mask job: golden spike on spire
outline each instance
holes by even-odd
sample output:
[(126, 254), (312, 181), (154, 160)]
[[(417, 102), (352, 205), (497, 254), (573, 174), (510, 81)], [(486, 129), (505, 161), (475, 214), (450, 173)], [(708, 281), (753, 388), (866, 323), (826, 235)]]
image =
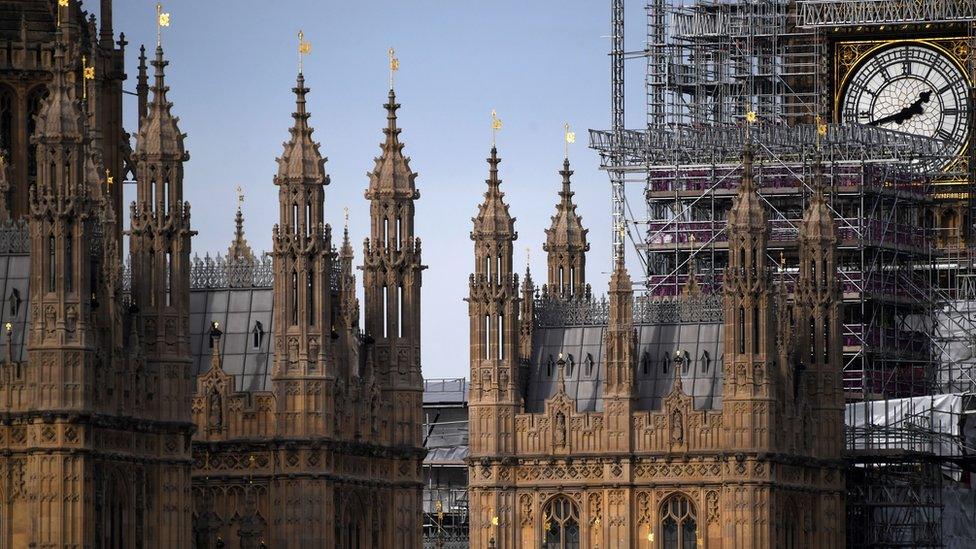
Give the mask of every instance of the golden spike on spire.
[(496, 137), (497, 131), (502, 128), (502, 121), (498, 118), (495, 110), (493, 109), (491, 112), (492, 143), (494, 149), (496, 142)]
[(161, 47), (161, 31), (162, 27), (168, 27), (170, 24), (170, 13), (162, 11), (162, 3), (158, 1), (156, 5), (157, 41), (157, 47)]
[(394, 87), (394, 74), (399, 68), (399, 61), (395, 54), (395, 51), (391, 46), (388, 50), (389, 62), (389, 84), (391, 91)]
[(237, 184), (236, 189), (237, 198), (238, 210), (242, 209), (242, 207), (244, 200), (244, 192), (241, 186)]
[(348, 229), (349, 215), (349, 210), (348, 206), (343, 208), (344, 216), (344, 225), (346, 229)]
[(530, 263), (531, 247), (526, 246), (528, 247), (525, 248), (525, 254), (526, 262), (527, 266)]
[(111, 171), (108, 169), (105, 170), (106, 180), (106, 185), (109, 190), (111, 189), (113, 184), (114, 184), (114, 178), (111, 174)]
[(305, 55), (309, 55), (311, 51), (311, 43), (305, 40), (305, 36), (303, 31), (299, 29), (298, 36), (299, 44), (298, 42), (299, 64), (299, 73), (303, 73), (303, 59)]
[(568, 122), (564, 124), (565, 153), (565, 158), (569, 159), (568, 158), (569, 145), (575, 143), (576, 137), (575, 132), (571, 131), (569, 123)]

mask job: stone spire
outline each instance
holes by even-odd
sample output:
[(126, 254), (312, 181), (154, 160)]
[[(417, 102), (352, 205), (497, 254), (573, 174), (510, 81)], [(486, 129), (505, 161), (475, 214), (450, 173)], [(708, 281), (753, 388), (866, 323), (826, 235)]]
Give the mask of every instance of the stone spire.
[(766, 214), (754, 180), (753, 167), (754, 158), (751, 144), (747, 144), (743, 152), (743, 171), (740, 185), (729, 212), (728, 220), (730, 226), (762, 228), (766, 227)]
[(681, 296), (692, 298), (701, 296), (701, 289), (697, 279), (696, 262), (694, 256), (693, 256), (688, 259), (687, 279), (681, 290)]
[(145, 46), (141, 44), (140, 49), (137, 82), (138, 112), (139, 124), (148, 115), (148, 94), (149, 90), (147, 65), (146, 64), (147, 59), (145, 51)]
[(608, 300), (609, 304), (608, 324), (605, 334), (605, 340), (607, 371), (607, 379), (604, 394), (609, 398), (622, 398), (626, 400), (634, 396), (634, 360), (636, 341), (634, 334), (633, 313), (633, 284), (625, 265), (622, 253), (615, 263), (615, 267), (610, 279)]
[(488, 189), (484, 194), (484, 198), (476, 217), (472, 219), (474, 226), (471, 236), (472, 240), (490, 239), (510, 242), (517, 239), (517, 233), (515, 229), (515, 219), (509, 214), (509, 207), (504, 200), (504, 194), (500, 189), (501, 180), (498, 176), (498, 165), (501, 161), (497, 154), (497, 149), (492, 147), (488, 160), (489, 166), (489, 177), (486, 181)]
[(296, 109), (293, 113), (294, 123), (290, 131), (290, 140), (283, 144), (284, 150), (282, 156), (277, 159), (278, 167), (278, 173), (275, 179), (275, 184), (296, 183), (312, 185), (328, 185), (330, 181), (329, 177), (325, 172), (324, 166), (327, 159), (320, 154), (320, 144), (314, 141), (312, 137), (314, 131), (309, 124), (310, 115), (306, 106), (306, 95), (310, 90), (305, 85), (304, 74), (298, 72), (296, 87), (292, 89), (296, 96)]
[(419, 198), (415, 186), (416, 173), (412, 172), (409, 166), (409, 158), (403, 155), (403, 144), (399, 139), (400, 130), (397, 125), (397, 118), (396, 111), (401, 107), (396, 101), (394, 89), (390, 89), (387, 102), (384, 106), (387, 112), (387, 124), (383, 131), (385, 139), (381, 146), (381, 156), (374, 159), (375, 167), (369, 175), (370, 181), (365, 197), (372, 200), (382, 194)]
[[(65, 62), (65, 47), (59, 35), (55, 45), (53, 79), (49, 87), (49, 93), (36, 118), (35, 132), (32, 141), (38, 145), (38, 149), (47, 146), (70, 143), (74, 148), (81, 148), (85, 138), (83, 115), (79, 103), (67, 81)], [(67, 188), (69, 181), (61, 180), (57, 174), (50, 174), (49, 178), (37, 178), (37, 191), (42, 194), (50, 193), (62, 195), (76, 190)], [(68, 178), (83, 186), (84, 177)], [(82, 159), (80, 153), (76, 160)], [(83, 169), (83, 163), (79, 167)]]
[(824, 179), (823, 164), (818, 154), (813, 167), (813, 195), (801, 222), (800, 232), (804, 238), (818, 238), (833, 242), (836, 240), (835, 233), (834, 216), (826, 200), (824, 192)]
[(173, 116), (171, 111), (172, 103), (168, 100), (167, 95), (169, 88), (165, 83), (165, 67), (170, 63), (164, 59), (162, 47), (157, 47), (155, 58), (151, 63), (155, 69), (154, 82), (151, 88), (153, 95), (152, 101), (148, 104), (145, 119), (141, 121), (137, 139), (136, 156), (141, 157), (187, 161), (189, 157), (184, 146), (185, 135), (181, 132), (178, 126), (179, 118)]
[(519, 387), (521, 357), (519, 344), (520, 330), (520, 299), (517, 276), (513, 268), (513, 242), (517, 239), (514, 223), (500, 188), (498, 151), (493, 145), (489, 158), (489, 176), (486, 182), (488, 187), (473, 223), (471, 238), (474, 242), (475, 269), (469, 280), (469, 295), (468, 299), (471, 336), (470, 359), (471, 384), (470, 407), (475, 417), (491, 417), (490, 421), (473, 425), (471, 435), (471, 456), (507, 454), (515, 451), (513, 438), (501, 434), (514, 432), (514, 417), (522, 408), (522, 392)]
[(560, 201), (556, 206), (556, 215), (552, 216), (550, 228), (546, 230), (546, 241), (543, 247), (548, 254), (548, 285), (550, 294), (562, 297), (580, 297), (586, 294), (585, 269), (585, 253), (590, 249), (586, 237), (588, 230), (583, 227), (581, 218), (577, 213), (572, 198), (575, 194), (571, 189), (571, 174), (569, 159), (565, 157), (562, 170), (558, 172), (562, 177), (562, 187), (559, 193)]
[(244, 217), (242, 211), (243, 194), (239, 194), (238, 205), (235, 216), (235, 235), (228, 249), (227, 260), (254, 262), (254, 254), (245, 237), (244, 230)]
[[(324, 220), (324, 190), (330, 179), (324, 169), (325, 159), (320, 153), (320, 145), (313, 140), (306, 103), (307, 89), (303, 74), (299, 71), (295, 88), (296, 104), (289, 140), (283, 144), (283, 154), (277, 159), (278, 171), (273, 180), (279, 191), (279, 222), (273, 229), (273, 259), (275, 314), (273, 322), (275, 340), (283, 345), (276, 351), (272, 375), (273, 390), (278, 396), (277, 418), (279, 433), (284, 436), (332, 436), (336, 423), (333, 419), (335, 400), (327, 380), (339, 377), (342, 366), (336, 359), (337, 341), (333, 337), (332, 263), (334, 258), (331, 241), (331, 229)], [(298, 394), (294, 399), (284, 395)]]
[(380, 157), (375, 159), (374, 168), (368, 173), (369, 183), (364, 194), (370, 205), (370, 232), (363, 253), (364, 323), (367, 335), (374, 340), (376, 362), (373, 367), (378, 386), (391, 402), (406, 403), (406, 407), (396, 406), (387, 418), (390, 423), (390, 435), (394, 443), (414, 447), (422, 446), (422, 441), (416, 436), (422, 423), (417, 412), (421, 407), (423, 381), (420, 369), (422, 272), (426, 268), (422, 263), (421, 242), (415, 232), (415, 203), (420, 195), (415, 186), (416, 174), (411, 171), (408, 158), (404, 156), (396, 114), (399, 105), (391, 88), (385, 106), (386, 122)]

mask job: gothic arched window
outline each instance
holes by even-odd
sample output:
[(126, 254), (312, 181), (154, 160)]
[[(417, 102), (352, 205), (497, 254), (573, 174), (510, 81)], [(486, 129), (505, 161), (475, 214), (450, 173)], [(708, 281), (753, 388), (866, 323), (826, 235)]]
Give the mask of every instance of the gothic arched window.
[(297, 271), (292, 271), (291, 290), (291, 325), (298, 325), (298, 278)]
[(544, 534), (543, 549), (579, 549), (580, 539), (579, 513), (574, 503), (565, 496), (559, 495), (548, 502), (543, 511), (543, 522)]
[(753, 352), (757, 354), (760, 352), (760, 314), (758, 306), (754, 306), (753, 311), (753, 316), (752, 320), (753, 326)]
[(661, 517), (660, 530), (662, 534), (662, 549), (694, 549), (698, 548), (697, 539), (697, 517), (694, 505), (688, 498), (680, 494), (673, 494), (665, 500), (661, 507)]
[(48, 291), (52, 292), (56, 290), (56, 285), (58, 274), (56, 255), (56, 243), (54, 233), (50, 232), (48, 240), (48, 265), (49, 269), (48, 278)]
[(566, 378), (571, 378), (574, 372), (575, 366), (573, 355), (567, 353), (567, 356), (565, 368), (566, 368), (565, 375)]
[(642, 355), (641, 360), (641, 366), (643, 375), (648, 375), (650, 370), (651, 360), (649, 353), (645, 351)]
[(667, 374), (669, 370), (670, 362), (670, 354), (667, 352), (665, 352), (664, 357), (662, 361), (662, 373)]
[(74, 273), (73, 269), (74, 265), (74, 253), (73, 232), (70, 220), (67, 224), (67, 230), (65, 236), (65, 266), (64, 270), (65, 290), (67, 292), (73, 292), (74, 288)]
[(808, 331), (809, 335), (809, 363), (812, 364), (816, 363), (816, 339), (817, 325), (815, 317), (811, 316), (809, 320), (809, 327)]
[(584, 362), (585, 366), (585, 373), (586, 377), (591, 377), (593, 369), (594, 363), (593, 359), (592, 354), (588, 353)]
[(744, 308), (740, 306), (738, 309), (737, 329), (738, 333), (738, 349), (740, 354), (744, 354), (746, 349), (745, 340), (745, 317)]
[(312, 270), (309, 270), (306, 277), (306, 297), (308, 313), (308, 321), (310, 326), (315, 326), (315, 293), (314, 278)]
[(255, 321), (254, 326), (252, 330), (252, 347), (255, 349), (259, 349), (262, 343), (263, 339), (264, 332), (262, 323), (259, 321)]
[(830, 348), (830, 321), (828, 316), (823, 319), (823, 364), (829, 364)]
[(549, 354), (548, 360), (546, 366), (546, 374), (547, 378), (552, 378), (553, 374), (554, 363), (553, 356)]
[(711, 359), (709, 354), (707, 350), (703, 352), (700, 360), (702, 367), (702, 372), (706, 373), (709, 371)]

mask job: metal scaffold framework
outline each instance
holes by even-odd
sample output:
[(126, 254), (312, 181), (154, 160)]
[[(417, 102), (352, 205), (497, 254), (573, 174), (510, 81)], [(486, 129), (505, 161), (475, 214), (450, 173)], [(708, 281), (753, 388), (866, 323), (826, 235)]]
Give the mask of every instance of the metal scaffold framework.
[[(976, 52), (976, 3), (935, 0), (900, 2), (865, 0), (764, 0), (671, 2), (664, 0), (645, 0), (646, 43), (629, 51), (624, 42), (624, 0), (611, 0), (611, 129), (590, 131), (590, 147), (598, 152), (611, 181), (614, 258), (627, 246), (645, 269), (644, 287), (651, 296), (678, 295), (692, 271), (704, 292), (719, 290), (727, 260), (726, 216), (742, 175), (741, 153), (748, 138), (757, 152), (756, 179), (772, 225), (768, 252), (774, 265), (785, 255), (787, 280), (797, 274), (797, 228), (811, 191), (813, 159), (822, 158), (830, 204), (837, 220), (839, 275), (843, 290), (844, 389), (850, 402), (893, 402), (951, 391), (969, 393), (976, 385), (968, 371), (951, 386), (940, 382), (942, 358), (948, 353), (947, 325), (962, 334), (976, 333), (976, 322), (945, 288), (942, 251), (963, 245), (963, 233), (935, 232), (932, 161), (941, 157), (942, 143), (935, 139), (835, 119), (829, 33), (864, 25), (968, 23), (969, 43)], [(907, 538), (909, 546), (941, 547), (938, 525), (940, 484), (946, 458), (924, 451), (856, 447), (863, 430), (849, 436), (852, 460), (859, 462), (849, 511), (871, 526), (872, 546), (894, 546)], [(639, 128), (624, 128), (625, 70), (630, 59), (643, 64), (646, 124)], [(888, 498), (892, 507), (913, 499), (928, 502), (923, 511), (901, 514), (879, 502)], [(972, 182), (975, 159), (952, 175)], [(900, 480), (914, 466), (920, 472), (911, 483)], [(970, 72), (976, 78), (976, 55), (970, 56)]]

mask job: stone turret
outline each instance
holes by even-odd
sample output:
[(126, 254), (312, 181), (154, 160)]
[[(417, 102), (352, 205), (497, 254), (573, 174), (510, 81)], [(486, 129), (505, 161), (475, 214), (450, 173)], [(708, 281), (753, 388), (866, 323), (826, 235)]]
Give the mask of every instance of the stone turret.
[(546, 240), (543, 248), (548, 254), (548, 293), (553, 296), (565, 298), (585, 296), (587, 292), (585, 269), (586, 253), (591, 248), (586, 237), (589, 229), (583, 228), (581, 217), (576, 213), (576, 206), (572, 200), (574, 193), (571, 189), (571, 174), (569, 159), (565, 158), (563, 168), (559, 173), (562, 177), (562, 187), (559, 193), (560, 199), (556, 206), (556, 215), (552, 216), (550, 228), (546, 230)]

